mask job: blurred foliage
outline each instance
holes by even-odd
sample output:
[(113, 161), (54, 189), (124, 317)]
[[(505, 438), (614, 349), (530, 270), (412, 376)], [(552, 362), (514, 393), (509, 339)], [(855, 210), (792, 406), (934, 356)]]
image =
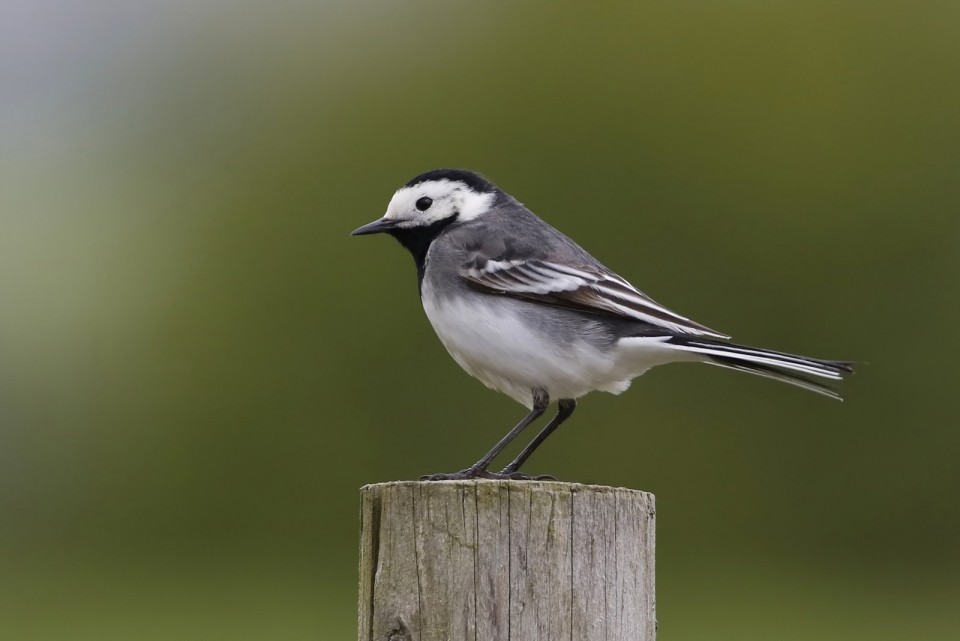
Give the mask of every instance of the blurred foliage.
[(442, 165), (479, 169), (660, 301), (746, 343), (865, 362), (838, 404), (783, 386), (710, 368), (680, 365), (656, 369), (619, 398), (594, 394), (529, 465), (559, 478), (647, 489), (658, 496), (658, 614), (663, 639), (956, 638), (960, 530), (956, 372), (960, 246), (960, 4), (945, 1), (596, 3), (137, 1), (7, 0), (0, 23), (0, 538), (0, 637), (12, 639), (336, 639), (354, 635), (358, 486), (460, 468), (486, 450), (525, 410), (463, 375), (440, 346), (419, 309), (410, 257), (387, 239), (350, 239), (347, 232), (381, 214), (393, 190), (416, 173)]

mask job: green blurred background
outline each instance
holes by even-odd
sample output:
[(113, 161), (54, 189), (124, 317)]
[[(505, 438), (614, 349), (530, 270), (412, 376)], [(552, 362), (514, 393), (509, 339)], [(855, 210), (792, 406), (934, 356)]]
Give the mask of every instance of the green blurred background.
[(0, 633), (2, 639), (354, 639), (359, 486), (463, 467), (484, 451), (526, 410), (467, 377), (446, 354), (421, 313), (410, 257), (389, 239), (350, 239), (348, 231), (381, 215), (393, 191), (416, 173), (441, 165), (479, 169), (661, 302), (751, 344), (866, 362), (836, 403), (789, 387), (712, 368), (677, 365), (650, 372), (622, 396), (590, 395), (574, 419), (531, 460), (530, 472), (653, 491), (658, 499), (658, 609), (661, 639), (955, 639), (960, 631), (960, 485), (956, 327), (960, 321), (960, 3), (945, 2), (418, 2), (6, 0), (0, 21)]

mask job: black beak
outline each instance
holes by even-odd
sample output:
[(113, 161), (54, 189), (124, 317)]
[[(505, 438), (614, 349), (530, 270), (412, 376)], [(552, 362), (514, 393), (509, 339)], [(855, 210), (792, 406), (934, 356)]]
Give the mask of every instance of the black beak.
[(397, 222), (393, 220), (384, 218), (380, 218), (353, 231), (350, 235), (366, 235), (387, 232), (396, 228)]

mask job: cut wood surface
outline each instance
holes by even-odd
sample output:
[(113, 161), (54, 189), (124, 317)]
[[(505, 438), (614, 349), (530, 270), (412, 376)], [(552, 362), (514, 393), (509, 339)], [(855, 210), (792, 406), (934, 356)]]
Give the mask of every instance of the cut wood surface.
[(358, 640), (363, 641), (644, 641), (656, 639), (654, 568), (655, 532), (654, 495), (636, 490), (556, 482), (476, 480), (384, 483), (362, 487)]

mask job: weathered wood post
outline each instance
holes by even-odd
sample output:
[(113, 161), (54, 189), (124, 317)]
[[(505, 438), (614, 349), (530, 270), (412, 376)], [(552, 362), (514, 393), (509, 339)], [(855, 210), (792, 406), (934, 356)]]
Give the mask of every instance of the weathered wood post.
[(627, 489), (556, 482), (470, 480), (466, 481), (396, 482), (362, 487), (358, 641), (653, 641), (656, 634), (654, 569), (655, 533), (654, 495)]

